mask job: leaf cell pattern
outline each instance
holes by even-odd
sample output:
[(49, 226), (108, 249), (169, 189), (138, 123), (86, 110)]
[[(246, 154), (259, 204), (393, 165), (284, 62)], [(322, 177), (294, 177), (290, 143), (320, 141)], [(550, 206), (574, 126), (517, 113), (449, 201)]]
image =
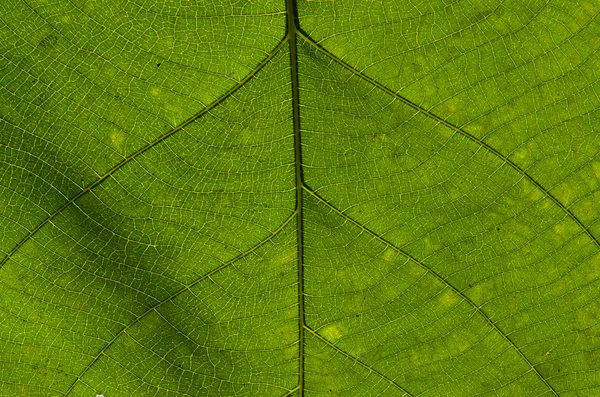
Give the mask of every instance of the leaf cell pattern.
[(337, 0), (217, 1), (22, 0), (0, 3), (0, 396), (326, 396), (595, 396), (600, 391), (600, 159), (600, 104), (598, 3), (593, 1), (371, 1)]

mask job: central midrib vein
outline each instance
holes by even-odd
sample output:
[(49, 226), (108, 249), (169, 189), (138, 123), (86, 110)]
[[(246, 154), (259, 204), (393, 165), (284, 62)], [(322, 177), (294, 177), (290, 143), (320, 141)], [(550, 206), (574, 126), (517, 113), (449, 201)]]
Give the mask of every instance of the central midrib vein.
[(293, 117), (295, 168), (296, 198), (297, 236), (297, 245), (298, 249), (297, 254), (298, 290), (298, 311), (299, 321), (298, 325), (299, 337), (299, 370), (298, 385), (297, 389), (300, 397), (304, 396), (304, 331), (305, 327), (304, 296), (303, 251), (303, 186), (300, 123), (299, 104), (298, 70), (297, 53), (297, 10), (295, 0), (286, 0), (287, 26), (287, 34), (289, 39), (290, 51), (290, 61)]

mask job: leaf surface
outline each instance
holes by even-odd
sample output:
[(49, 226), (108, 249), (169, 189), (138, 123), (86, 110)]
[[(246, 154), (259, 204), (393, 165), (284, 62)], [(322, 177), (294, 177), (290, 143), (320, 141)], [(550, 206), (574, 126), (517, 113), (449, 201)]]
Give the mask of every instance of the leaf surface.
[(181, 396), (596, 396), (600, 391), (600, 224), (600, 141), (599, 24), (600, 5), (593, 1), (359, 1), (345, 0), (211, 1), (29, 0), (0, 5), (0, 395), (84, 397)]

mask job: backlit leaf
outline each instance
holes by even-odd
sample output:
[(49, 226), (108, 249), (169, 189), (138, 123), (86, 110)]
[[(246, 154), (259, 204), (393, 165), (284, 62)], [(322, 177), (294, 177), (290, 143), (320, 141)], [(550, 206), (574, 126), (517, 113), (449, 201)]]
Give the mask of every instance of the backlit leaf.
[(122, 397), (141, 396), (596, 396), (600, 394), (600, 63), (600, 2), (588, 0), (367, 1), (349, 0), (154, 0), (14, 0), (0, 3), (0, 396)]

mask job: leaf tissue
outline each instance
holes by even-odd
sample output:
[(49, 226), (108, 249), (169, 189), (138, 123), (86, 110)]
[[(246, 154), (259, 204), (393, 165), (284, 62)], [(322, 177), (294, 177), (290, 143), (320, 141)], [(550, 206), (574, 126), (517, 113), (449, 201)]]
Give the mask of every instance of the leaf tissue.
[(0, 0), (0, 396), (54, 397), (329, 396), (557, 396), (600, 396), (600, 2), (593, 0), (215, 0)]

